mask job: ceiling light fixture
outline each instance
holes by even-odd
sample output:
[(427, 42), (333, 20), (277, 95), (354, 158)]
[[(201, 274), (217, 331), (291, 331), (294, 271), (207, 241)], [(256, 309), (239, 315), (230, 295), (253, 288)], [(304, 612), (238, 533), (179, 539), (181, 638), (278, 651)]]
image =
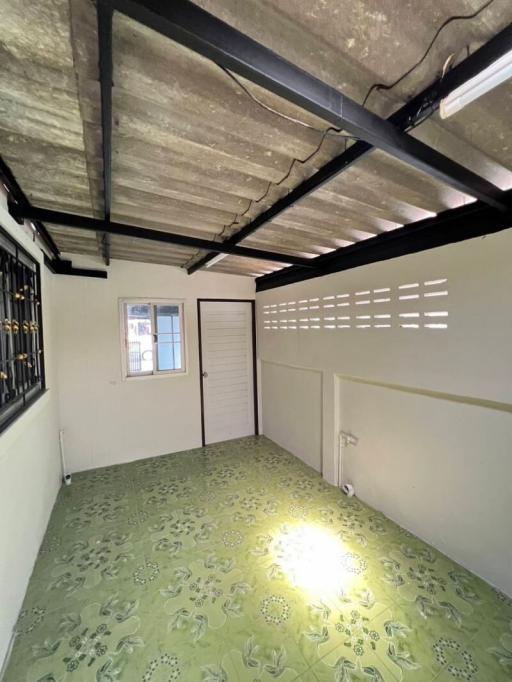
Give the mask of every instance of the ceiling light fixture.
[(205, 268), (209, 268), (216, 264), (228, 256), (230, 254), (224, 253), (218, 253), (215, 257), (205, 264)]
[(464, 83), (453, 91), (446, 97), (441, 100), (440, 105), (440, 115), (442, 119), (448, 118), (456, 113), (472, 102), (512, 77), (512, 49), (472, 78)]

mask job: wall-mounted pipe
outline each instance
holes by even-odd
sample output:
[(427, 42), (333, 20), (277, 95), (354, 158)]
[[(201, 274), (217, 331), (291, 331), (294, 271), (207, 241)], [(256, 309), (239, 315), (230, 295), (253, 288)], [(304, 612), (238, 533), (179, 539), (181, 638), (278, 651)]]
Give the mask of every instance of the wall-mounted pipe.
[(349, 483), (345, 482), (344, 467), (344, 448), (352, 446), (357, 446), (359, 438), (350, 433), (343, 430), (339, 432), (339, 440), (338, 442), (339, 446), (338, 450), (339, 454), (339, 468), (338, 485), (345, 494), (349, 497), (355, 496), (355, 488)]
[(59, 432), (59, 438), (60, 452), (62, 467), (62, 475), (63, 481), (66, 485), (70, 485), (72, 480), (71, 474), (67, 470), (65, 458), (64, 439), (64, 431), (62, 428)]

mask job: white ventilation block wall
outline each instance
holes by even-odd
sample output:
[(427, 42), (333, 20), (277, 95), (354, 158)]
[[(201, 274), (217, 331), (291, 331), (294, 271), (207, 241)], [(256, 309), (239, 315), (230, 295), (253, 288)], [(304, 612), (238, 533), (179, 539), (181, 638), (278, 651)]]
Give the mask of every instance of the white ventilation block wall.
[[(512, 576), (507, 569), (512, 563), (512, 546), (507, 520), (512, 516), (512, 497), (503, 482), (512, 480), (512, 457), (505, 456), (506, 443), (512, 443), (512, 321), (510, 298), (512, 275), (508, 257), (512, 249), (512, 232), (502, 233), (362, 267), (257, 294), (258, 344), (263, 376), (263, 432), (272, 438), (276, 425), (264, 417), (279, 409), (280, 443), (305, 460), (292, 435), (300, 412), (301, 429), (322, 432), (321, 465), (324, 477), (335, 485), (338, 481), (338, 436), (340, 429), (351, 431), (360, 438), (358, 446), (347, 450), (347, 474), (360, 497), (504, 590), (512, 594)], [(307, 407), (312, 396), (298, 395), (285, 385), (279, 393), (264, 390), (277, 377), (277, 366), (299, 372), (321, 372), (322, 390), (314, 410)]]

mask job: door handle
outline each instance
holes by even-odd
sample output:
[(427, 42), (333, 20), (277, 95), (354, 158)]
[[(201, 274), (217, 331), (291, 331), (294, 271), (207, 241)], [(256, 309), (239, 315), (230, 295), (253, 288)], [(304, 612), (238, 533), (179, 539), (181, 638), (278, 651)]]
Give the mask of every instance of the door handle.
[(203, 371), (202, 373), (202, 377), (205, 378), (209, 377), (208, 376), (208, 375), (207, 371)]

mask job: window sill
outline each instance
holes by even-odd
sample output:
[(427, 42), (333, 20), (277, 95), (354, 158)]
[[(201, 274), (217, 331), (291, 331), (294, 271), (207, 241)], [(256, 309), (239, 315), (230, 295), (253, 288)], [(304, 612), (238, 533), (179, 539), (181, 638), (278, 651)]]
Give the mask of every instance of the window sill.
[(27, 414), (28, 411), (43, 397), (47, 394), (49, 389), (44, 388), (30, 398), (22, 408), (16, 412), (8, 419), (0, 425), (0, 436), (5, 434), (8, 429), (12, 426), (16, 424), (20, 418)]
[(181, 372), (175, 372), (152, 374), (145, 374), (129, 376), (124, 376), (123, 379), (124, 382), (129, 382), (145, 380), (152, 379), (161, 379), (174, 378), (188, 376), (189, 372), (186, 370)]

